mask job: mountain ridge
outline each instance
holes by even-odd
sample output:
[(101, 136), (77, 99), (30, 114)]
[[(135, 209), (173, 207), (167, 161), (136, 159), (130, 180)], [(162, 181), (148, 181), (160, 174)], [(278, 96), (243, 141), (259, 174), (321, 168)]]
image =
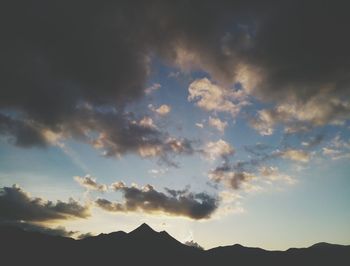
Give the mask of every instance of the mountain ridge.
[[(254, 247), (246, 247), (239, 244), (228, 246), (221, 246), (206, 250), (201, 250), (195, 247), (185, 245), (174, 238), (165, 231), (156, 231), (146, 224), (142, 224), (131, 232), (118, 231), (79, 239), (73, 239), (68, 237), (52, 236), (39, 232), (31, 232), (15, 227), (0, 227), (0, 246), (3, 247), (2, 261), (8, 261), (8, 265), (23, 265), (25, 257), (25, 263), (34, 263), (38, 265), (95, 265), (102, 262), (109, 262), (116, 259), (124, 265), (139, 265), (143, 263), (148, 265), (231, 265), (233, 261), (241, 265), (281, 265), (345, 265), (342, 261), (350, 262), (350, 246), (345, 246), (321, 242), (306, 248), (292, 248), (285, 251), (271, 251)], [(66, 256), (57, 257), (58, 252)], [(64, 257), (71, 258), (66, 261)], [(57, 258), (53, 262), (52, 258)]]

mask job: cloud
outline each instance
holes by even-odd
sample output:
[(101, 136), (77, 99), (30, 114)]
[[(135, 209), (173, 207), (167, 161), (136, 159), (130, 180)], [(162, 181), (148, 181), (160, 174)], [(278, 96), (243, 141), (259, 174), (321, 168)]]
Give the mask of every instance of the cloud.
[(340, 150), (331, 149), (331, 148), (324, 147), (323, 149), (322, 147), (322, 154), (326, 156), (331, 158), (332, 160), (349, 159), (350, 157), (350, 151), (345, 152)]
[(324, 140), (324, 135), (322, 134), (317, 134), (317, 135), (312, 137), (308, 140), (306, 140), (301, 143), (302, 145), (303, 146), (309, 148), (313, 148), (321, 144)]
[(204, 155), (210, 160), (215, 160), (219, 158), (224, 158), (224, 159), (231, 155), (233, 155), (235, 151), (233, 147), (228, 143), (225, 141), (221, 139), (217, 140), (219, 141), (213, 142), (212, 141), (207, 143), (204, 149)]
[(204, 128), (204, 127), (203, 123), (195, 123), (195, 126), (199, 128)]
[[(158, 157), (162, 161), (175, 166), (172, 156), (180, 154), (192, 154), (194, 150), (189, 140), (174, 137), (159, 129), (132, 123), (135, 119), (124, 112), (125, 105), (160, 87), (159, 83), (145, 89), (145, 85), (152, 70), (152, 58), (159, 58), (171, 66), (180, 67), (175, 71), (200, 70), (209, 74), (210, 78), (197, 79), (190, 84), (188, 99), (204, 110), (216, 113), (228, 113), (235, 117), (247, 103), (248, 94), (273, 106), (260, 110), (251, 120), (251, 125), (264, 135), (271, 135), (278, 124), (283, 124), (287, 133), (304, 131), (316, 126), (331, 124), (340, 125), (349, 119), (350, 109), (349, 78), (350, 38), (346, 34), (349, 17), (343, 4), (326, 4), (315, 2), (285, 1), (281, 3), (238, 2), (232, 3), (221, 2), (213, 9), (211, 1), (203, 1), (199, 7), (196, 3), (187, 3), (185, 9), (182, 2), (167, 3), (155, 2), (134, 6), (126, 2), (102, 4), (92, 1), (78, 1), (68, 6), (62, 0), (59, 4), (40, 3), (40, 12), (34, 3), (28, 3), (20, 10), (12, 3), (5, 4), (1, 11), (3, 40), (0, 45), (2, 64), (0, 71), (0, 133), (20, 147), (46, 146), (50, 143), (44, 133), (49, 130), (65, 138), (71, 138), (91, 144), (107, 156), (118, 157), (128, 153), (135, 153), (143, 157)], [(302, 152), (285, 151), (280, 154), (284, 158), (306, 162), (311, 157)], [(337, 149), (326, 147), (325, 154), (335, 153)]]
[(278, 168), (273, 166), (267, 166), (266, 163), (272, 160), (276, 160), (278, 158), (282, 158), (305, 163), (311, 159), (311, 154), (307, 151), (288, 148), (284, 148), (280, 150), (265, 144), (257, 143), (256, 145), (250, 146), (245, 146), (245, 150), (249, 153), (248, 160), (239, 160), (235, 162), (231, 162), (231, 158), (224, 157), (224, 159), (220, 165), (209, 171), (208, 176), (212, 183), (208, 183), (218, 189), (217, 184), (223, 184), (225, 187), (236, 190), (242, 190), (248, 193), (258, 191), (264, 189), (264, 184), (271, 184), (277, 181), (280, 181), (290, 185), (295, 184), (296, 180), (292, 177), (286, 174), (280, 172)]
[(117, 182), (116, 182), (112, 184), (111, 184), (110, 188), (117, 191), (118, 190), (122, 189), (126, 187), (126, 185), (123, 181), (119, 181)]
[(0, 134), (5, 136), (9, 138), (9, 141), (17, 146), (22, 147), (30, 147), (34, 144), (38, 146), (44, 147), (48, 144), (44, 136), (40, 130), (35, 125), (35, 123), (21, 119), (17, 119), (13, 118), (8, 115), (0, 114)]
[(204, 248), (198, 244), (198, 243), (193, 240), (189, 240), (191, 241), (186, 241), (184, 244), (188, 246), (196, 248), (200, 250), (204, 250)]
[(350, 141), (342, 139), (340, 135), (336, 135), (328, 144), (328, 145), (322, 148), (322, 154), (327, 157), (329, 157), (333, 160), (346, 159), (350, 158)]
[(168, 172), (170, 170), (167, 168), (162, 168), (158, 169), (151, 169), (147, 172), (154, 177), (157, 177), (162, 176)]
[(262, 135), (272, 135), (274, 131), (274, 127), (277, 121), (279, 122), (280, 120), (276, 118), (276, 114), (270, 110), (264, 110), (266, 109), (258, 111), (257, 117), (251, 118), (249, 121), (250, 125), (255, 129)]
[(259, 170), (260, 176), (267, 179), (267, 181), (272, 182), (278, 181), (282, 181), (288, 184), (292, 185), (296, 183), (296, 180), (292, 177), (288, 175), (280, 173), (279, 169), (277, 167), (269, 166), (263, 166), (259, 168)]
[[(157, 129), (157, 127), (154, 123), (152, 118), (146, 116), (142, 118), (138, 123), (140, 126), (145, 128), (156, 129)], [(133, 123), (137, 123), (136, 121), (133, 121)]]
[(13, 119), (7, 116), (0, 115), (0, 120), (7, 121), (0, 124), (0, 133), (8, 135), (13, 139), (17, 145), (24, 147), (29, 147), (35, 145), (39, 145), (40, 140), (40, 146), (55, 145), (61, 147), (67, 154), (67, 149), (64, 144), (64, 140), (70, 138), (75, 138), (91, 145), (96, 149), (102, 152), (104, 156), (117, 158), (128, 153), (136, 153), (143, 157), (158, 157), (161, 161), (175, 166), (176, 164), (171, 157), (176, 154), (185, 154), (190, 155), (195, 151), (191, 141), (185, 138), (176, 138), (165, 132), (160, 130), (155, 124), (152, 118), (146, 116), (137, 119), (133, 113), (128, 113), (109, 107), (103, 109), (84, 104), (77, 107), (75, 113), (62, 124), (53, 130), (44, 127), (33, 122), (19, 121)]
[(4, 187), (0, 189), (0, 216), (2, 220), (9, 221), (41, 222), (57, 220), (65, 220), (79, 218), (87, 218), (90, 214), (90, 209), (88, 205), (85, 206), (81, 205), (76, 201), (71, 198), (68, 202), (58, 201), (55, 203), (39, 198), (34, 198), (17, 185), (13, 185), (12, 187)]
[[(223, 184), (227, 188), (237, 191), (241, 190), (247, 193), (257, 192), (265, 189), (266, 185), (267, 184), (271, 185), (277, 182), (282, 183), (289, 185), (294, 185), (297, 181), (292, 177), (286, 174), (280, 172), (278, 168), (273, 166), (269, 166), (263, 165), (257, 168), (258, 169), (253, 169), (249, 172), (242, 169), (236, 169), (236, 165), (229, 165), (225, 163), (221, 165), (210, 171), (208, 175), (211, 181), (215, 184)], [(224, 206), (230, 198), (227, 191), (222, 195)], [(232, 196), (232, 201), (237, 199), (233, 194)]]
[[(185, 138), (175, 138), (165, 132), (160, 131), (154, 123), (153, 119), (146, 116), (139, 120), (134, 119), (133, 114), (105, 113), (99, 113), (92, 112), (88, 121), (88, 125), (84, 126), (84, 119), (79, 126), (79, 130), (88, 143), (92, 145), (97, 149), (102, 151), (105, 156), (110, 157), (119, 157), (128, 153), (135, 153), (145, 158), (158, 157), (160, 161), (171, 166), (177, 166), (173, 159), (174, 155), (192, 155), (195, 151), (191, 141)], [(100, 133), (96, 136), (89, 133), (91, 129)]]
[(60, 226), (53, 228), (47, 227), (43, 225), (31, 223), (20, 221), (1, 221), (0, 219), (0, 226), (9, 226), (19, 228), (26, 231), (44, 233), (42, 234), (56, 236), (68, 237), (72, 237), (79, 232), (76, 231), (69, 231), (65, 228), (66, 227)]
[(157, 83), (155, 83), (151, 86), (146, 88), (145, 90), (145, 94), (151, 94), (156, 91), (160, 89), (161, 88), (161, 84)]
[(301, 162), (305, 163), (309, 161), (311, 157), (310, 153), (306, 152), (308, 151), (293, 149), (285, 149), (287, 150), (279, 151), (275, 152), (275, 155), (282, 158), (287, 159), (294, 161)]
[[(79, 129), (85, 137), (95, 148), (103, 151), (105, 156), (114, 156), (118, 157), (131, 152), (142, 154), (140, 151), (144, 148), (157, 148), (162, 149), (166, 135), (159, 131), (154, 124), (152, 119), (148, 117), (144, 117), (138, 121), (130, 114), (123, 114), (110, 112), (110, 113), (91, 112), (89, 111), (87, 115), (89, 116), (88, 124), (84, 125), (82, 121)], [(91, 129), (100, 133), (96, 137), (92, 137), (84, 132)]]
[(197, 79), (191, 83), (188, 89), (189, 93), (188, 100), (190, 101), (194, 101), (197, 106), (204, 110), (208, 111), (221, 112), (225, 112), (231, 114), (234, 118), (239, 112), (242, 107), (249, 103), (245, 100), (246, 96), (242, 90), (230, 90), (220, 86), (212, 83), (208, 78), (204, 78), (202, 79)]
[(152, 110), (156, 113), (162, 116), (165, 116), (170, 113), (171, 109), (172, 108), (168, 105), (164, 104), (158, 107), (159, 108), (152, 107), (151, 110)]
[[(86, 131), (103, 135), (123, 131), (128, 134), (128, 123), (121, 119), (127, 104), (138, 99), (148, 92), (145, 85), (153, 71), (154, 57), (181, 72), (199, 70), (209, 74), (211, 80), (204, 78), (193, 81), (189, 88), (189, 99), (202, 109), (212, 112), (224, 112), (236, 116), (247, 103), (247, 94), (275, 106), (266, 110), (268, 118), (257, 116), (255, 126), (268, 135), (277, 123), (287, 124), (286, 130), (291, 132), (327, 124), (340, 124), (349, 119), (350, 107), (349, 79), (350, 37), (346, 34), (349, 21), (346, 3), (326, 3), (287, 0), (280, 3), (262, 3), (258, 1), (220, 1), (214, 9), (212, 1), (191, 2), (185, 4), (181, 1), (170, 2), (154, 1), (133, 5), (126, 1), (106, 3), (80, 0), (68, 5), (65, 0), (55, 3), (40, 0), (40, 11), (36, 2), (28, 2), (21, 8), (10, 2), (3, 5), (0, 16), (2, 20), (0, 28), (3, 40), (0, 45), (2, 63), (0, 69), (0, 134), (13, 137), (9, 139), (19, 146), (45, 145), (46, 141), (41, 135), (42, 130), (49, 130), (80, 141), (86, 141)], [(144, 135), (118, 134), (116, 138), (108, 137), (103, 145), (110, 151), (116, 150), (138, 153), (139, 149), (133, 144), (142, 142)], [(92, 110), (114, 110), (95, 114), (80, 110), (82, 103), (90, 106)], [(96, 123), (97, 117), (105, 122)], [(262, 127), (266, 119), (267, 127)], [(119, 117), (114, 117), (116, 111)]]
[(332, 149), (331, 148), (323, 147), (322, 149), (323, 155), (325, 155), (329, 156), (333, 158), (338, 158), (338, 156), (342, 153), (338, 150)]
[(211, 171), (210, 170), (209, 176), (210, 180), (216, 183), (223, 183), (228, 187), (236, 190), (240, 189), (243, 184), (247, 184), (252, 180), (258, 178), (253, 174), (248, 172), (242, 171), (236, 171), (224, 164), (223, 166), (218, 167)]
[(89, 175), (84, 176), (86, 177), (76, 176), (75, 175), (74, 180), (80, 184), (82, 186), (88, 190), (96, 190), (102, 192), (103, 192), (107, 191), (107, 187), (106, 185), (97, 183), (95, 178), (94, 178)]
[[(348, 78), (345, 63), (349, 54), (346, 48), (349, 38), (343, 34), (344, 26), (348, 18), (343, 10), (343, 5), (328, 5), (321, 3), (304, 3), (289, 1), (284, 5), (278, 5), (271, 9), (266, 20), (261, 22), (255, 40), (254, 51), (250, 61), (264, 69), (262, 84), (257, 88), (260, 97), (269, 97), (283, 101), (284, 96), (286, 102), (294, 98), (306, 105), (312, 104), (314, 98), (325, 90), (329, 90), (333, 96), (343, 94), (349, 96), (344, 90), (348, 85)], [(333, 97), (324, 101), (331, 104)], [(326, 18), (333, 18), (329, 24)], [(324, 36), (328, 37), (325, 42)]]
[(286, 103), (279, 104), (272, 109), (265, 109), (258, 111), (257, 116), (249, 120), (252, 127), (259, 131), (261, 135), (272, 135), (274, 128), (277, 124), (281, 124), (285, 125), (285, 132), (290, 133), (309, 130), (311, 127), (322, 126), (329, 124), (340, 125), (350, 118), (350, 102), (342, 101), (335, 96), (330, 94), (329, 92), (321, 92), (306, 102), (299, 102), (295, 100), (291, 100)]
[[(164, 14), (171, 10), (165, 5), (138, 5), (136, 9), (127, 3), (98, 3), (98, 1), (77, 1), (67, 7), (66, 3), (41, 3), (41, 9), (39, 13), (35, 3), (29, 2), (23, 7), (26, 11), (21, 11), (13, 4), (5, 4), (1, 15), (5, 28), (1, 27), (7, 42), (1, 42), (0, 51), (8, 51), (1, 54), (3, 59), (0, 71), (0, 134), (5, 135), (18, 146), (29, 147), (49, 144), (42, 132), (50, 131), (67, 138), (71, 138), (104, 148), (106, 155), (119, 155), (129, 152), (137, 153), (145, 147), (157, 145), (162, 141), (156, 138), (164, 133), (159, 131), (147, 131), (133, 126), (124, 111), (127, 104), (138, 99), (146, 94), (159, 89), (160, 84), (156, 83), (148, 88), (144, 88), (150, 72), (150, 55), (155, 52), (165, 57), (167, 52), (161, 52), (168, 44), (161, 45), (155, 41), (159, 33), (164, 31), (159, 29), (159, 21), (168, 17), (149, 19), (151, 14)], [(138, 21), (128, 19), (136, 10)], [(138, 29), (141, 24), (147, 29), (147, 33)], [(172, 42), (173, 37), (165, 37), (168, 43)], [(92, 135), (97, 135), (101, 138), (91, 140)], [(153, 13), (153, 7), (158, 8), (159, 12)], [(158, 110), (164, 113), (165, 108)]]
[(219, 132), (224, 133), (225, 129), (228, 125), (229, 124), (225, 121), (223, 121), (218, 118), (209, 117), (209, 125), (217, 129)]
[(178, 167), (178, 164), (169, 155), (175, 155), (179, 154), (186, 155), (191, 155), (197, 151), (192, 146), (192, 142), (186, 139), (178, 139), (171, 137), (169, 137), (163, 141), (165, 142), (160, 144), (143, 145), (140, 147), (138, 152), (140, 156), (145, 158), (150, 157), (154, 157), (158, 156), (160, 159), (160, 163), (164, 163), (168, 166), (173, 167)]
[(112, 185), (114, 190), (122, 192), (123, 196), (123, 202), (112, 202), (106, 199), (97, 199), (95, 202), (97, 206), (107, 211), (114, 212), (133, 212), (142, 211), (146, 213), (162, 213), (174, 216), (182, 216), (197, 220), (209, 218), (218, 207), (218, 201), (216, 198), (204, 193), (196, 193), (190, 192), (187, 188), (183, 190), (176, 190), (166, 189), (166, 193), (157, 191), (153, 186), (147, 185), (141, 188), (135, 186), (127, 187), (123, 182), (118, 182)]
[(287, 142), (283, 142), (276, 147), (271, 146), (260, 143), (250, 146), (245, 146), (246, 152), (250, 153), (251, 159), (244, 161), (239, 162), (237, 166), (258, 166), (262, 163), (270, 160), (274, 160), (280, 158), (291, 160), (293, 161), (306, 163), (310, 161), (314, 153), (309, 150), (319, 143), (322, 139), (318, 139), (317, 135), (316, 138), (311, 138), (310, 142), (304, 144), (306, 145), (302, 145), (302, 148), (295, 148), (288, 146)]

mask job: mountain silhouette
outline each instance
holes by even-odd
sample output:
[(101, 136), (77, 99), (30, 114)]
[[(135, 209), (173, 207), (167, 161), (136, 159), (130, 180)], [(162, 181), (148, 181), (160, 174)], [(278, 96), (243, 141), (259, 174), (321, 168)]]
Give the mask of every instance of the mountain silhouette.
[(318, 243), (308, 248), (292, 248), (285, 251), (269, 251), (259, 248), (250, 248), (237, 244), (230, 246), (219, 247), (207, 250), (203, 250), (182, 244), (165, 231), (157, 232), (146, 224), (143, 224), (129, 233), (121, 231), (89, 237), (80, 240), (64, 237), (48, 235), (43, 233), (26, 231), (17, 227), (5, 226), (0, 226), (0, 240), (1, 254), (0, 259), (1, 265), (112, 265), (149, 265), (153, 266), (198, 265), (216, 265), (220, 266), (233, 265), (243, 266), (258, 265), (334, 265), (349, 265), (350, 259), (350, 246), (335, 245), (326, 243)]

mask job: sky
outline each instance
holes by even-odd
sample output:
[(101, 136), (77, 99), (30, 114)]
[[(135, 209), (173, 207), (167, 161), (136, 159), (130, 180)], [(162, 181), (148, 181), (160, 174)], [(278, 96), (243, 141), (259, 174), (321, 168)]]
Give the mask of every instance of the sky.
[(196, 1), (77, 1), (26, 1), (21, 4), (6, 3), (0, 12), (0, 29), (2, 33), (0, 73), (0, 224), (10, 224), (27, 229), (77, 238), (120, 230), (128, 232), (145, 222), (158, 231), (165, 230), (182, 242), (194, 241), (207, 248), (238, 243), (273, 250), (283, 250), (292, 247), (305, 247), (320, 241), (350, 245), (350, 64), (350, 37), (346, 33), (350, 21), (343, 1)]

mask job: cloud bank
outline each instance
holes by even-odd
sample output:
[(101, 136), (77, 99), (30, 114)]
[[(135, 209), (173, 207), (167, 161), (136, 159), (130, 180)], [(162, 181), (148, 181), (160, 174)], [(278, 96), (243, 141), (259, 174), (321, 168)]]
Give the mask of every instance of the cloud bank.
[(17, 185), (13, 185), (12, 187), (4, 187), (0, 189), (0, 208), (1, 220), (6, 221), (12, 221), (17, 222), (21, 221), (30, 222), (44, 222), (58, 220), (65, 220), (79, 218), (86, 218), (90, 216), (90, 208), (88, 205), (84, 206), (80, 204), (72, 198), (67, 202), (59, 201), (55, 203), (39, 198), (34, 198)]
[(112, 184), (113, 190), (122, 192), (123, 198), (123, 202), (112, 202), (106, 199), (99, 198), (94, 203), (99, 207), (110, 212), (133, 212), (142, 211), (146, 213), (162, 213), (174, 216), (182, 216), (197, 220), (209, 218), (218, 207), (218, 199), (203, 192), (201, 193), (193, 193), (188, 190), (189, 189), (179, 190), (166, 189), (166, 193), (158, 191), (151, 185), (147, 185), (141, 188), (138, 188), (134, 186), (128, 187), (122, 181)]

